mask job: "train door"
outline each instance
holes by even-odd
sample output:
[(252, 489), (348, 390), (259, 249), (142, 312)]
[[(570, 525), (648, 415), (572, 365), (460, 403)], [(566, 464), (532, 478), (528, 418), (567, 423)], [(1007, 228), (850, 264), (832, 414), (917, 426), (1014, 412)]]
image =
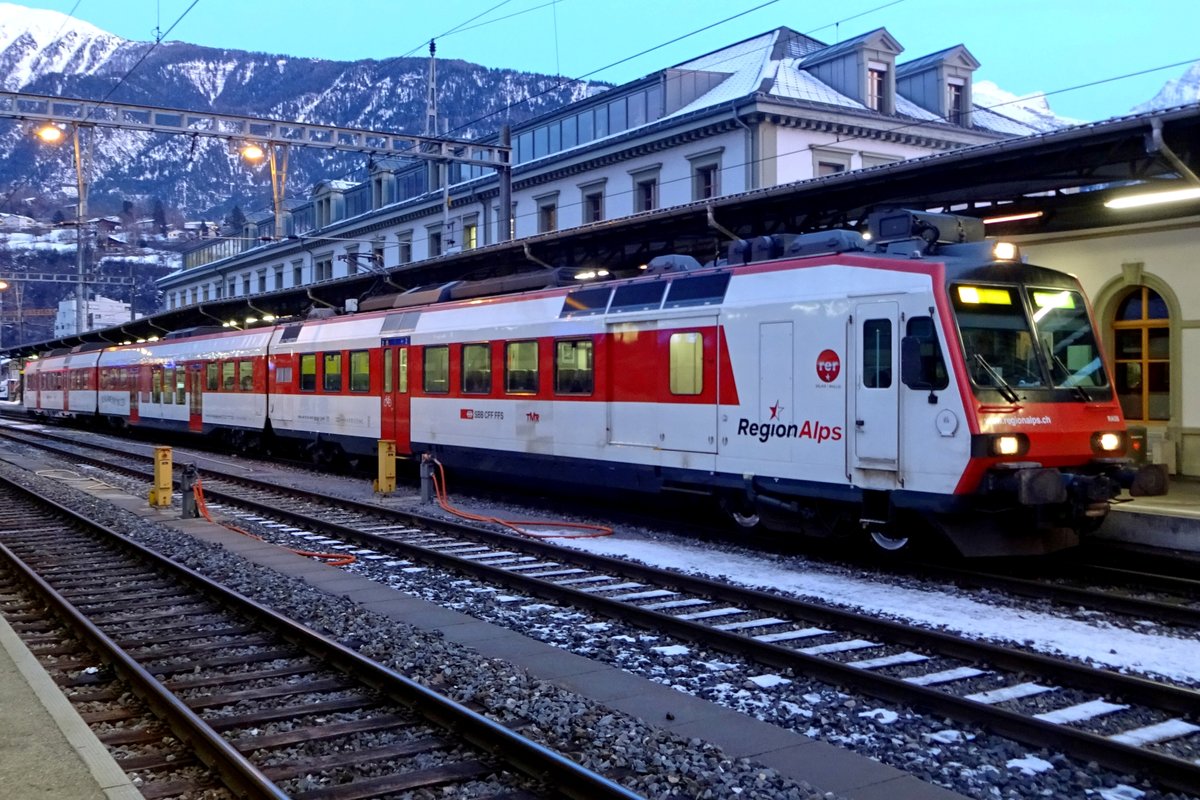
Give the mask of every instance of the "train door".
[(853, 368), (856, 375), (853, 395), (853, 432), (851, 436), (852, 464), (858, 469), (897, 471), (899, 466), (898, 351), (898, 304), (892, 300), (857, 304), (850, 327), (850, 336)]
[(190, 389), (189, 394), (189, 408), (188, 431), (203, 432), (203, 393), (205, 376), (202, 364), (192, 364), (187, 366), (187, 372)]
[(610, 444), (639, 445), (667, 450), (716, 453), (717, 419), (718, 330), (715, 317), (672, 320), (660, 326), (656, 321), (617, 323), (608, 325), (608, 423)]
[(139, 368), (136, 366), (125, 367), (125, 381), (129, 394), (129, 423), (137, 423), (140, 418), (139, 405), (140, 387)]
[(381, 429), (382, 439), (395, 440), (397, 453), (401, 455), (411, 454), (411, 409), (409, 387), (409, 346), (385, 346), (383, 350), (382, 423)]

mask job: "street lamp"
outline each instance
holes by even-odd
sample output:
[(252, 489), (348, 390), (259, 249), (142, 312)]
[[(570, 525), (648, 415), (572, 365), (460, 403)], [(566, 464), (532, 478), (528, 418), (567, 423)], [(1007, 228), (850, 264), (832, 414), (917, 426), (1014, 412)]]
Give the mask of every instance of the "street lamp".
[[(85, 278), (85, 245), (83, 237), (84, 220), (87, 212), (88, 170), (91, 155), (90, 144), (86, 152), (81, 149), (80, 123), (72, 123), (70, 127), (73, 146), (73, 156), (77, 179), (77, 250), (76, 257), (77, 275), (76, 334), (82, 334), (87, 326), (87, 298)], [(62, 126), (52, 123), (48, 123), (36, 129), (35, 134), (43, 143), (56, 145), (62, 142), (66, 134)]]
[(3, 351), (3, 334), (5, 321), (4, 316), (3, 304), (4, 292), (9, 288), (10, 284), (6, 281), (0, 280), (0, 351)]
[[(289, 150), (287, 144), (279, 144), (269, 141), (265, 147), (253, 142), (247, 142), (239, 150), (244, 159), (253, 162), (260, 162), (265, 155), (269, 161), (273, 198), (273, 204), (275, 223), (274, 236), (275, 240), (283, 240), (285, 233), (283, 229), (282, 208), (287, 176)], [(277, 148), (282, 150), (282, 159), (277, 159)]]

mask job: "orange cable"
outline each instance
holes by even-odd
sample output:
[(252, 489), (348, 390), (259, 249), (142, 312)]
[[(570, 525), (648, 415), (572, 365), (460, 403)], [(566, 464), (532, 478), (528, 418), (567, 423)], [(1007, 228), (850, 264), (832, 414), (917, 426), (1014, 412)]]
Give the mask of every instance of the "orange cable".
[[(281, 545), (276, 545), (287, 551), (306, 557), (317, 559), (337, 567), (346, 566), (353, 563), (357, 560), (354, 555), (339, 553), (328, 553), (294, 549)], [(198, 477), (193, 487), (193, 491), (198, 508), (204, 517), (211, 523), (220, 525), (232, 531), (260, 541), (266, 541), (261, 537), (231, 524), (214, 521), (207, 508), (203, 493), (202, 481)]]
[[(444, 467), (440, 461), (433, 459), (438, 468), (439, 475), (432, 476), (439, 506), (449, 513), (473, 521), (494, 523), (510, 529), (523, 536), (538, 539), (563, 538), (595, 538), (613, 535), (611, 527), (581, 523), (538, 521), (517, 521), (505, 520), (495, 517), (478, 515), (455, 508), (449, 503), (444, 472)], [(547, 526), (584, 529), (592, 532), (576, 534), (557, 533), (553, 534), (540, 534), (525, 530), (520, 526)]]

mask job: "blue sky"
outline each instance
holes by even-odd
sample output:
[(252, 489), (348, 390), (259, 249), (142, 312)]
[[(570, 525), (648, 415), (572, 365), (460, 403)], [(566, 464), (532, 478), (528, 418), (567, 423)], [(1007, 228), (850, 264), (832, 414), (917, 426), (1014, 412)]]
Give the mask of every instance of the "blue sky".
[[(429, 37), (438, 37), (438, 57), (464, 59), (480, 64), (621, 83), (784, 24), (830, 44), (884, 26), (904, 47), (900, 62), (963, 43), (982, 64), (974, 79), (989, 80), (1015, 95), (1046, 91), (1053, 111), (1065, 116), (1091, 121), (1127, 113), (1132, 106), (1151, 98), (1166, 81), (1184, 73), (1184, 64), (1067, 92), (1071, 87), (1200, 59), (1200, 2), (1193, 0), (845, 0), (835, 3), (793, 0), (446, 0), (439, 2), (384, 0), (200, 0), (166, 37), (202, 45), (342, 60), (426, 54)], [(153, 40), (156, 28), (166, 31), (194, 0), (77, 0), (28, 0), (13, 0), (24, 5), (68, 13), (126, 39)], [(710, 25), (714, 27), (606, 69), (601, 68)], [(478, 27), (442, 36), (465, 24)]]

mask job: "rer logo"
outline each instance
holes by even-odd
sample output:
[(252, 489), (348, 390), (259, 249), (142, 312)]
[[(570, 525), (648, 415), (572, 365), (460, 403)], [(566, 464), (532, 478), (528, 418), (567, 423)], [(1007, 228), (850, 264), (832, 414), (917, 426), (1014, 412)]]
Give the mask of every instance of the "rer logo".
[(837, 353), (830, 349), (825, 349), (819, 355), (816, 364), (816, 369), (818, 377), (825, 383), (829, 383), (835, 380), (840, 374), (840, 359)]

